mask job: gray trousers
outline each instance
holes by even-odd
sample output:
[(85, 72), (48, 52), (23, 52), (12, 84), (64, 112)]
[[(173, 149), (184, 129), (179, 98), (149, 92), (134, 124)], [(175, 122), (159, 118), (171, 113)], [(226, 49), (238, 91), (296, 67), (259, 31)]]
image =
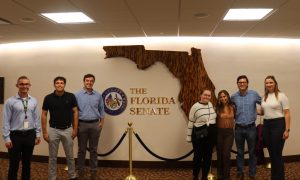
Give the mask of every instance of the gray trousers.
[(61, 141), (65, 152), (68, 168), (69, 179), (76, 178), (75, 166), (75, 163), (73, 155), (73, 146), (72, 131), (72, 127), (71, 127), (67, 129), (63, 130), (52, 128), (50, 126), (49, 133), (49, 158), (48, 175), (48, 179), (51, 180), (56, 180), (57, 178), (57, 157), (59, 146), (60, 141)]
[(99, 138), (100, 136), (101, 129), (99, 126), (99, 122), (89, 123), (85, 123), (79, 122), (78, 131), (78, 136), (77, 134), (78, 140), (78, 153), (77, 162), (78, 170), (84, 170), (86, 153), (87, 146), (89, 147), (90, 153), (90, 159), (89, 163), (91, 172), (92, 171), (96, 171), (98, 166), (98, 155), (97, 151)]

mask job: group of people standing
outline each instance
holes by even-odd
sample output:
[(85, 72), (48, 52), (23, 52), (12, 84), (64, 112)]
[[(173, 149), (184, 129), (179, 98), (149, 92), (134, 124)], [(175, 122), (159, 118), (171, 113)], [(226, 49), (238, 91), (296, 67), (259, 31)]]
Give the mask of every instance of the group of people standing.
[[(97, 179), (96, 174), (98, 165), (97, 150), (100, 134), (104, 121), (104, 104), (101, 94), (93, 89), (95, 80), (95, 76), (91, 74), (86, 74), (83, 79), (84, 88), (75, 94), (65, 91), (66, 81), (65, 77), (59, 76), (54, 79), (54, 92), (47, 95), (43, 100), (41, 119), (40, 117), (36, 99), (29, 94), (29, 89), (31, 85), (28, 77), (22, 76), (18, 78), (16, 86), (18, 90), (17, 94), (7, 99), (4, 105), (3, 116), (3, 137), (8, 150), (9, 160), (8, 180), (16, 180), (20, 159), (22, 162), (22, 180), (30, 180), (30, 167), (34, 146), (40, 144), (41, 134), (49, 146), (48, 180), (53, 180), (57, 179), (57, 155), (60, 142), (62, 143), (67, 160), (69, 179), (85, 179), (85, 159), (87, 147), (89, 147), (90, 155), (90, 179)], [(78, 137), (78, 160), (77, 164), (78, 174), (78, 178), (76, 171), (73, 153), (73, 138)], [(47, 128), (47, 120), (48, 112), (50, 113), (49, 124), (49, 128)]]
[[(16, 180), (20, 159), (22, 163), (22, 180), (30, 180), (30, 164), (34, 146), (40, 144), (41, 134), (49, 146), (48, 180), (53, 180), (57, 179), (57, 156), (60, 141), (65, 151), (70, 179), (77, 179), (77, 176), (73, 154), (73, 139), (78, 136), (78, 179), (84, 179), (85, 175), (84, 169), (87, 146), (90, 152), (90, 169), (91, 179), (96, 179), (97, 165), (97, 150), (100, 134), (104, 121), (104, 104), (101, 94), (93, 89), (95, 76), (91, 74), (86, 74), (83, 79), (84, 88), (75, 94), (65, 91), (66, 79), (60, 76), (56, 77), (53, 82), (55, 91), (44, 97), (41, 119), (37, 105), (37, 100), (29, 94), (30, 82), (29, 77), (23, 76), (18, 78), (16, 86), (18, 90), (17, 94), (6, 100), (3, 111), (3, 136), (9, 157), (9, 163), (8, 180)], [(255, 179), (256, 171), (256, 127), (255, 123), (257, 114), (264, 115), (263, 139), (268, 150), (271, 161), (271, 180), (284, 180), (284, 164), (282, 154), (285, 141), (289, 136), (290, 128), (290, 110), (288, 99), (285, 94), (279, 91), (278, 84), (274, 76), (266, 76), (265, 81), (265, 92), (262, 97), (255, 91), (248, 89), (249, 79), (244, 75), (237, 77), (237, 85), (239, 90), (230, 97), (229, 93), (225, 90), (219, 92), (216, 107), (210, 102), (212, 94), (210, 90), (204, 88), (201, 94), (200, 101), (195, 103), (190, 109), (187, 133), (187, 141), (192, 143), (194, 151), (193, 166), (193, 180), (198, 180), (199, 174), (202, 168), (202, 180), (206, 180), (210, 169), (213, 149), (216, 144), (217, 152), (217, 178), (226, 180), (230, 179), (230, 155), (234, 139), (237, 150), (237, 179), (244, 179), (244, 166), (245, 142), (247, 142), (249, 154), (249, 179)], [(47, 125), (48, 112), (50, 112), (49, 129)]]
[(256, 179), (256, 142), (257, 138), (255, 122), (258, 114), (264, 117), (263, 141), (268, 150), (271, 161), (271, 180), (284, 180), (284, 164), (282, 154), (285, 141), (289, 136), (290, 128), (290, 110), (288, 99), (285, 94), (279, 91), (278, 84), (274, 76), (267, 76), (264, 81), (265, 87), (264, 95), (261, 97), (256, 91), (248, 89), (249, 80), (246, 75), (242, 75), (237, 78), (238, 91), (231, 96), (226, 90), (221, 90), (218, 94), (218, 100), (215, 108), (210, 101), (212, 93), (209, 89), (204, 89), (201, 93), (200, 101), (195, 103), (190, 109), (187, 133), (187, 141), (192, 143), (194, 151), (193, 166), (193, 180), (198, 180), (200, 170), (202, 170), (202, 180), (206, 180), (210, 169), (213, 149), (216, 144), (217, 152), (217, 178), (226, 180), (230, 179), (230, 165), (231, 149), (235, 140), (237, 151), (236, 163), (237, 167), (237, 179), (245, 179), (244, 166), (245, 142), (247, 142), (249, 157), (249, 171), (247, 174), (250, 179)]

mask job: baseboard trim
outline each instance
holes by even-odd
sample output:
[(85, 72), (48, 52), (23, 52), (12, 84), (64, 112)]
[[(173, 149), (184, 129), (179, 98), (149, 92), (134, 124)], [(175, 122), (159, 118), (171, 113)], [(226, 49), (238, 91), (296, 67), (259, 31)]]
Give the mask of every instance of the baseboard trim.
[[(134, 169), (135, 168), (160, 168), (164, 169), (169, 168), (191, 168), (192, 166), (192, 161), (176, 161), (172, 162), (166, 161), (132, 161)], [(129, 162), (124, 160), (99, 160), (98, 165), (99, 163), (99, 167), (104, 167), (121, 168), (125, 168), (129, 167)], [(48, 156), (34, 155), (33, 154), (32, 161), (35, 162), (48, 163)], [(284, 160), (286, 163), (291, 162), (300, 162), (300, 155), (291, 155), (289, 156), (284, 156)], [(58, 157), (57, 159), (57, 163), (62, 164), (66, 164), (66, 159), (63, 157)], [(3, 158), (8, 159), (8, 153), (6, 152), (0, 152), (0, 158)], [(236, 165), (236, 161), (234, 160), (235, 159), (231, 160), (231, 165), (234, 166)], [(216, 160), (213, 160), (213, 166), (216, 166)], [(88, 164), (88, 160), (86, 160), (86, 164)], [(268, 163), (269, 162), (269, 158), (267, 158)]]

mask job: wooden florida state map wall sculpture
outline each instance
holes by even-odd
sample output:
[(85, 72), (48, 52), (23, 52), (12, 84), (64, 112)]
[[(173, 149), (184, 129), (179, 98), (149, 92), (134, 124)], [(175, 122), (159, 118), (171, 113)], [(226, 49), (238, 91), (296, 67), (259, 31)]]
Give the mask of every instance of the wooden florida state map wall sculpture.
[(199, 101), (200, 93), (201, 89), (207, 88), (212, 91), (212, 103), (215, 104), (216, 103), (215, 88), (206, 71), (203, 62), (200, 49), (191, 48), (191, 55), (188, 54), (188, 52), (174, 51), (149, 50), (145, 50), (144, 45), (134, 45), (130, 46), (104, 46), (103, 48), (106, 53), (106, 58), (117, 57), (124, 57), (129, 59), (136, 63), (138, 69), (145, 69), (151, 66), (156, 62), (161, 62), (167, 66), (167, 67), (174, 76), (179, 79), (181, 84), (181, 88), (180, 93), (178, 98), (180, 103), (181, 103), (181, 107), (187, 116), (191, 107), (195, 102)]

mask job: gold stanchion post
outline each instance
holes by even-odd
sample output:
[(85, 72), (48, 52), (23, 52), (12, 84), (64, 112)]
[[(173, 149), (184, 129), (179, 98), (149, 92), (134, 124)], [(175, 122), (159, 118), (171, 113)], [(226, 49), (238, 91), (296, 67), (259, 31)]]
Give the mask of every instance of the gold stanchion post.
[(131, 125), (132, 127), (132, 122), (129, 122), (128, 124), (129, 128), (128, 126), (127, 130), (129, 137), (129, 169), (130, 175), (126, 177), (126, 179), (124, 180), (136, 180), (136, 179), (132, 174), (132, 133), (133, 131)]
[(215, 180), (216, 178), (212, 172), (212, 168), (210, 166), (210, 171), (207, 177), (208, 179), (209, 180)]

